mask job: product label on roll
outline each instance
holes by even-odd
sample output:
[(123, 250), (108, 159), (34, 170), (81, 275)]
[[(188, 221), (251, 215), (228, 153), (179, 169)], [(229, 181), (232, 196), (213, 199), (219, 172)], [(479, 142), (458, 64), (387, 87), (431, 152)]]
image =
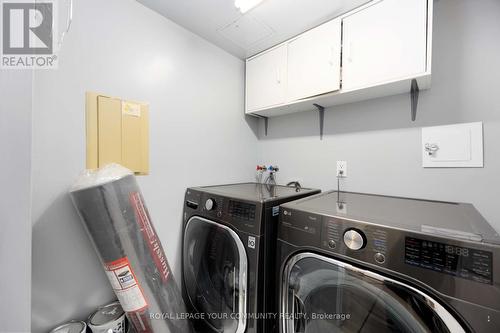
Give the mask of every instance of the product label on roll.
[(129, 312), (138, 311), (148, 307), (143, 293), (129, 262), (127, 257), (122, 257), (124, 258), (108, 263), (106, 263), (104, 268), (107, 276), (118, 299), (124, 311)]
[(168, 280), (170, 273), (168, 263), (159, 239), (146, 211), (139, 192), (134, 192), (130, 194), (130, 201), (135, 211), (136, 219), (139, 224), (142, 233), (156, 267), (160, 273), (163, 283)]

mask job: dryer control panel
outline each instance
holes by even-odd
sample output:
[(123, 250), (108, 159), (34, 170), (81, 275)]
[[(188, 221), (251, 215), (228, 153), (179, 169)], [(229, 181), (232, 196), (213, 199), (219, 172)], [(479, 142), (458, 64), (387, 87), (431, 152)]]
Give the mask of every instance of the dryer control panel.
[(227, 225), (230, 225), (239, 230), (255, 234), (261, 234), (261, 227), (260, 218), (262, 214), (262, 206), (252, 202), (241, 200), (237, 200), (223, 196), (212, 194), (191, 189), (186, 190), (184, 220), (186, 221), (193, 215), (197, 215), (222, 222)]
[(256, 216), (256, 205), (251, 203), (247, 203), (245, 202), (233, 200), (229, 200), (228, 213), (230, 216), (251, 222), (255, 220)]

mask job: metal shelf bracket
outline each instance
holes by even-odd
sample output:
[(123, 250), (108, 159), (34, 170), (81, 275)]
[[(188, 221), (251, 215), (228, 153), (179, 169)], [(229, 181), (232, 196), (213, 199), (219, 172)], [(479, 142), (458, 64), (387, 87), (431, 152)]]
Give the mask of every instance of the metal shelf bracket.
[(265, 136), (269, 135), (268, 134), (268, 117), (260, 115), (252, 115), (250, 116), (255, 117), (259, 119), (264, 119), (264, 123), (265, 129), (264, 127), (265, 132)]
[(324, 114), (325, 108), (322, 106), (318, 104), (312, 104), (318, 109), (319, 115), (319, 122), (320, 140), (324, 139), (323, 138), (324, 126)]
[(418, 84), (416, 79), (411, 80), (411, 88), (410, 92), (411, 100), (411, 120), (414, 121), (416, 120), (417, 109), (419, 96), (419, 89)]

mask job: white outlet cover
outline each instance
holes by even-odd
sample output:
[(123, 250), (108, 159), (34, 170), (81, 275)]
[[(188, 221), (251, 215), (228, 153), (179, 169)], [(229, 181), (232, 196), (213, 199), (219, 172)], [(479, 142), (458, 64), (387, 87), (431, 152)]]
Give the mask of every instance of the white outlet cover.
[[(473, 123), (468, 123), (442, 126), (438, 126), (422, 128), (422, 159), (423, 167), (428, 168), (458, 168), (483, 167), (483, 126), (482, 122), (477, 122)], [(425, 149), (426, 144), (437, 145), (438, 149), (433, 154), (429, 154)]]
[(340, 170), (344, 170), (343, 171), (342, 177), (347, 177), (347, 161), (342, 161), (338, 160), (336, 166), (336, 176), (340, 176)]

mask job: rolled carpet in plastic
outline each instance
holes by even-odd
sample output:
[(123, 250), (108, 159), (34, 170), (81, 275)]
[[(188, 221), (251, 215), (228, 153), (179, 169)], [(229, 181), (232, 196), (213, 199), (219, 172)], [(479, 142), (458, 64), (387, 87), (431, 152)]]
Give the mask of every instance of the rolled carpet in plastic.
[(153, 225), (134, 175), (127, 169), (114, 163), (96, 171), (86, 171), (78, 180), (70, 192), (74, 204), (93, 244), (115, 293), (137, 333), (164, 333), (191, 332), (190, 323), (184, 318), (185, 308), (181, 294), (175, 281), (160, 241)]

